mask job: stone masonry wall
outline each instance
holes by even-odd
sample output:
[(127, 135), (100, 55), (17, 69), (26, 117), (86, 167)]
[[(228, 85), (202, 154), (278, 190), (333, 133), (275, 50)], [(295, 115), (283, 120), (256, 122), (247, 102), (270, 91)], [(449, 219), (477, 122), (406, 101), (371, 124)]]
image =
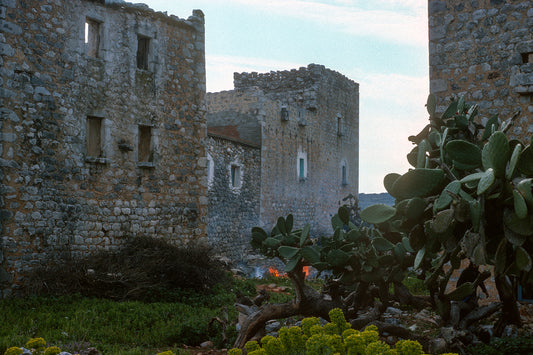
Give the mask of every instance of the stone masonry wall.
[[(208, 195), (209, 199), (208, 218), (208, 235), (210, 244), (216, 247), (216, 252), (235, 261), (243, 261), (251, 251), (250, 240), (250, 232), (252, 227), (259, 225), (260, 187), (260, 146), (241, 144), (227, 139), (216, 137), (209, 137), (207, 147), (210, 173)], [(239, 183), (232, 187), (231, 178), (232, 164), (238, 166)]]
[(429, 41), (430, 91), (437, 96), (441, 113), (453, 97), (465, 96), (466, 101), (478, 104), (484, 121), (494, 114), (499, 114), (500, 119), (504, 120), (520, 113), (510, 131), (513, 136), (529, 136), (533, 131), (533, 54), (533, 1), (513, 0), (495, 0), (445, 1), (429, 0)]
[[(357, 196), (358, 186), (359, 85), (346, 77), (320, 65), (311, 64), (307, 67), (289, 71), (273, 72), (264, 74), (248, 73), (235, 74), (234, 78), (236, 90), (250, 89), (257, 87), (263, 91), (265, 98), (260, 112), (262, 116), (261, 187), (261, 221), (263, 226), (268, 229), (274, 225), (278, 217), (292, 213), (295, 218), (295, 225), (300, 227), (310, 222), (314, 235), (332, 233), (330, 219), (336, 212), (344, 197), (350, 194)], [(288, 119), (281, 119), (280, 110), (285, 107), (288, 112)], [(300, 175), (300, 159), (304, 159), (304, 174)], [(342, 178), (342, 166), (345, 166), (345, 182)]]
[[(79, 257), (95, 250), (116, 248), (126, 237), (144, 235), (163, 237), (178, 243), (206, 237), (207, 188), (205, 148), (206, 128), (203, 107), (205, 88), (204, 23), (202, 11), (194, 11), (187, 21), (152, 11), (147, 6), (125, 3), (107, 4), (103, 1), (75, 0), (0, 0), (0, 189), (0, 218), (2, 222), (0, 245), (0, 282), (4, 297), (9, 295), (33, 268), (67, 256)], [(84, 43), (86, 19), (90, 26), (96, 26), (99, 42)], [(138, 46), (148, 48), (139, 70)], [(91, 143), (98, 148), (97, 157), (89, 153)], [(96, 43), (96, 55), (90, 43)]]
[(224, 91), (216, 93), (208, 93), (206, 97), (206, 104), (208, 108), (206, 115), (207, 123), (209, 127), (235, 126), (241, 140), (260, 144), (262, 139), (261, 134), (261, 123), (260, 110), (262, 99), (262, 91), (258, 90), (232, 91)]

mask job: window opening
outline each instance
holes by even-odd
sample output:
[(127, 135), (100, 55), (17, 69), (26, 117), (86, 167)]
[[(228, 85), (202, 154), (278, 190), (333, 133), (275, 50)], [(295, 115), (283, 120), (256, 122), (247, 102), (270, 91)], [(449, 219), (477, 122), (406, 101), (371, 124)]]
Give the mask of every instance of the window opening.
[(207, 166), (208, 180), (208, 184), (209, 188), (213, 183), (214, 177), (214, 171), (215, 165), (212, 157), (208, 152), (207, 159)]
[(298, 111), (298, 121), (299, 125), (304, 126), (306, 125), (305, 116), (305, 110), (304, 108), (300, 108)]
[(232, 165), (231, 168), (231, 186), (234, 188), (239, 188), (241, 185), (241, 170), (240, 166), (236, 165)]
[(300, 179), (304, 179), (305, 177), (305, 169), (304, 171), (305, 165), (305, 160), (302, 158), (300, 158), (299, 161), (299, 177)]
[(138, 142), (138, 162), (152, 162), (153, 158), (152, 149), (152, 127), (148, 126), (139, 126), (138, 133), (139, 131)]
[(148, 60), (149, 48), (150, 38), (138, 35), (137, 61), (137, 66), (139, 69), (148, 70)]
[(94, 157), (102, 157), (103, 153), (102, 148), (102, 117), (87, 116), (87, 143), (87, 156)]
[(528, 52), (524, 53), (521, 53), (522, 58), (522, 62), (525, 64), (526, 63), (533, 63), (533, 52)]
[(86, 55), (93, 57), (99, 57), (100, 35), (100, 22), (95, 21), (91, 19), (87, 18), (85, 22), (85, 35)]
[(337, 117), (337, 134), (340, 138), (343, 134), (342, 129), (342, 117), (343, 116), (339, 115)]
[(287, 107), (283, 106), (281, 109), (281, 120), (284, 121), (289, 121), (289, 112)]
[(342, 174), (341, 172), (342, 178), (342, 183), (343, 185), (347, 185), (347, 174), (346, 167), (344, 164), (342, 167)]

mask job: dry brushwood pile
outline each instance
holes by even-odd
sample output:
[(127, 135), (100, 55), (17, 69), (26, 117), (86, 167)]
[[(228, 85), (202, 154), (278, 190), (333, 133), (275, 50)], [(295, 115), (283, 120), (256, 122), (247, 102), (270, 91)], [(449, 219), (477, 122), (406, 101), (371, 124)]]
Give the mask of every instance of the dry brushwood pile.
[[(453, 102), (440, 117), (436, 113), (436, 100), (431, 94), (427, 103), (429, 123), (418, 135), (409, 137), (415, 148), (406, 156), (412, 167), (406, 174), (390, 173), (384, 179), (384, 187), (395, 199), (394, 206), (379, 204), (365, 208), (359, 216), (365, 223), (361, 226), (356, 219), (357, 206), (341, 206), (332, 220), (333, 236), (311, 239), (309, 224), (300, 229), (293, 229), (293, 216), (280, 217), (270, 233), (258, 227), (252, 228), (252, 245), (266, 257), (282, 259), (296, 295), (291, 301), (277, 304), (265, 303), (255, 308), (238, 307), (245, 316), (235, 346), (241, 348), (271, 320), (297, 316), (315, 316), (327, 319), (329, 310), (341, 308), (354, 329), (361, 329), (372, 322), (383, 332), (396, 336), (420, 341), (427, 349), (430, 343), (419, 333), (401, 325), (382, 321), (386, 310), (395, 304), (412, 307), (420, 312), (428, 306), (438, 315), (438, 324), (445, 334), (441, 334), (450, 350), (464, 353), (466, 346), (504, 335), (513, 327), (522, 328), (523, 322), (517, 302), (517, 285), (533, 286), (533, 148), (530, 143), (508, 138), (506, 134), (516, 116), (502, 123), (495, 115), (483, 125), (476, 120), (478, 105), (468, 105), (462, 98)], [(477, 305), (477, 291), (491, 275), (495, 281), (500, 301), (481, 306)], [(402, 283), (408, 272), (415, 271), (430, 292), (428, 297), (413, 296)], [(309, 265), (323, 274), (326, 281), (323, 290), (318, 291), (307, 285), (302, 270)], [(472, 266), (455, 288), (450, 288), (450, 277), (464, 264)], [(489, 332), (486, 328), (486, 322), (493, 322)], [(477, 271), (480, 265), (491, 271)]]
[(24, 288), (25, 292), (29, 294), (51, 294), (56, 295), (78, 293), (84, 296), (106, 298), (116, 300), (149, 300), (157, 297), (166, 290), (178, 290), (184, 287), (199, 292), (206, 292), (223, 279), (224, 275), (224, 267), (214, 258), (211, 249), (203, 244), (191, 245), (185, 248), (171, 245), (161, 239), (146, 237), (139, 237), (128, 240), (122, 248), (114, 252), (104, 252), (82, 259), (67, 258), (59, 264), (37, 270), (27, 281)]

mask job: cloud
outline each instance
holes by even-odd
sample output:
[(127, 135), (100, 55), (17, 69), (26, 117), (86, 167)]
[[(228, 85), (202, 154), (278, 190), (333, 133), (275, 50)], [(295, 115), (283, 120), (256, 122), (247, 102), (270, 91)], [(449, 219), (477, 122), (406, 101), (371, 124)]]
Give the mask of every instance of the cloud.
[(395, 74), (366, 73), (352, 75), (360, 84), (360, 150), (359, 154), (360, 162), (360, 192), (385, 192), (382, 182), (385, 175), (392, 172), (405, 173), (409, 167), (406, 157), (413, 147), (412, 143), (408, 141), (408, 136), (418, 133), (427, 124), (428, 116), (425, 105), (429, 91), (429, 76), (423, 76), (419, 77)]
[(356, 1), (343, 1), (325, 2), (305, 0), (233, 0), (232, 2), (248, 7), (255, 7), (259, 11), (269, 12), (277, 15), (294, 17), (300, 20), (306, 20), (336, 28), (342, 32), (357, 36), (374, 38), (408, 45), (427, 46), (427, 11), (422, 0), (378, 0), (370, 6), (366, 2)]

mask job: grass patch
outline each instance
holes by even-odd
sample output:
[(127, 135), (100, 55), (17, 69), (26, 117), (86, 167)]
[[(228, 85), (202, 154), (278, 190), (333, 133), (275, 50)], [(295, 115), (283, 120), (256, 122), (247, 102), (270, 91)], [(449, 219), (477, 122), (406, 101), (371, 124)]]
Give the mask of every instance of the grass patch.
[(107, 299), (86, 297), (80, 295), (38, 296), (0, 300), (0, 312), (3, 320), (0, 324), (0, 355), (12, 346), (23, 346), (30, 338), (43, 337), (49, 345), (59, 346), (63, 350), (74, 353), (92, 346), (104, 354), (126, 354), (153, 355), (159, 351), (172, 350), (178, 354), (187, 352), (178, 350), (184, 344), (195, 346), (210, 339), (219, 348), (230, 346), (236, 337), (235, 324), (228, 325), (229, 343), (222, 344), (222, 329), (218, 324), (208, 332), (209, 321), (214, 317), (224, 317), (222, 307), (226, 307), (230, 323), (237, 318), (237, 313), (233, 306), (237, 289), (249, 296), (255, 295), (255, 281), (228, 279), (225, 283), (216, 285), (209, 294), (200, 293), (193, 290), (168, 290), (177, 302), (155, 302), (127, 301), (119, 302)]
[(403, 284), (407, 287), (411, 294), (416, 295), (429, 295), (429, 291), (424, 283), (424, 281), (411, 274), (407, 274), (409, 275), (404, 279)]
[(24, 299), (9, 299), (0, 301), (0, 313), (4, 316), (0, 328), (0, 353), (4, 352), (8, 347), (24, 345), (29, 338), (43, 337), (51, 344), (77, 351), (76, 344), (82, 346), (88, 344), (105, 354), (115, 354), (119, 348), (133, 353), (146, 354), (155, 353), (141, 349), (170, 348), (178, 347), (182, 344), (196, 345), (209, 339), (207, 332), (207, 326), (211, 318), (221, 315), (220, 308), (210, 308), (200, 304), (168, 303), (144, 303), (136, 301), (118, 302), (104, 299), (84, 298), (80, 296), (62, 296), (58, 297), (35, 297)]

